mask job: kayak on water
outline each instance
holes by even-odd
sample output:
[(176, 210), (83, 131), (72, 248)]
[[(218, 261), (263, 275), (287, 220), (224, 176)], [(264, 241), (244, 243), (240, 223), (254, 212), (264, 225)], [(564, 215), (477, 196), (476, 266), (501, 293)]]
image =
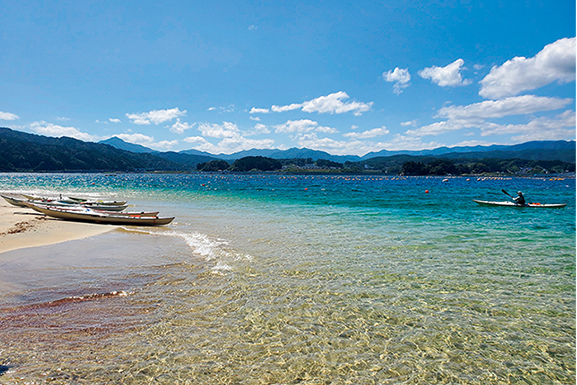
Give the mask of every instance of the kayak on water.
[(489, 201), (479, 200), (473, 199), (473, 201), (480, 205), (485, 206), (500, 206), (517, 207), (521, 208), (523, 207), (546, 208), (562, 208), (566, 206), (566, 204), (552, 204), (532, 203), (528, 203), (523, 205), (508, 201)]

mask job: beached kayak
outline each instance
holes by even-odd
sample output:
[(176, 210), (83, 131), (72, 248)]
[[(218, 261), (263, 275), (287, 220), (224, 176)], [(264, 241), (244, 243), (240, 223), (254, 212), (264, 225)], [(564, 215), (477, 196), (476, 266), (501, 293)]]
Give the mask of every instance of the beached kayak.
[(162, 218), (155, 216), (134, 216), (120, 215), (116, 213), (102, 213), (91, 210), (84, 212), (72, 211), (55, 207), (40, 205), (32, 203), (26, 203), (27, 206), (45, 215), (52, 217), (66, 220), (88, 222), (103, 224), (130, 225), (143, 226), (151, 226), (166, 225), (173, 221), (174, 217), (166, 217)]
[(474, 199), (473, 201), (483, 206), (499, 206), (516, 207), (521, 208), (525, 207), (542, 208), (562, 208), (566, 206), (566, 204), (551, 204), (533, 203), (529, 203), (522, 205), (513, 202), (507, 201), (490, 201), (478, 200)]
[(111, 205), (100, 204), (96, 203), (69, 203), (61, 201), (45, 200), (34, 200), (24, 199), (12, 196), (1, 195), (7, 202), (15, 206), (24, 207), (28, 207), (28, 203), (37, 203), (54, 207), (70, 208), (79, 207), (87, 207), (99, 210), (108, 211), (113, 211), (117, 212), (122, 211), (128, 207), (126, 204), (122, 205), (115, 204)]

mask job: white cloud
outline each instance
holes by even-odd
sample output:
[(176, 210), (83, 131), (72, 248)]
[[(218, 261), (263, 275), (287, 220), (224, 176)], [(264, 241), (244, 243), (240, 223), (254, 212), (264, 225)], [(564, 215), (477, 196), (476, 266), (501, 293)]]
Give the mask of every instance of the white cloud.
[(441, 108), (435, 117), (447, 118), (447, 120), (435, 123), (412, 130), (406, 131), (406, 135), (417, 136), (438, 135), (466, 128), (477, 127), (482, 129), (492, 124), (487, 122), (488, 119), (502, 118), (507, 116), (524, 115), (540, 112), (556, 110), (564, 107), (573, 101), (570, 99), (563, 99), (544, 97), (540, 97), (532, 95), (526, 95), (491, 101), (486, 101), (465, 106), (451, 106)]
[(499, 66), (494, 66), (486, 77), (480, 82), (481, 88), (479, 95), (486, 98), (500, 98), (515, 95), (524, 91), (536, 89), (556, 81), (560, 83), (567, 83), (575, 80), (576, 72), (576, 40), (574, 37), (561, 39), (544, 47), (545, 48), (532, 58), (516, 57)]
[[(273, 105), (270, 109), (274, 112), (284, 112), (303, 108), (302, 111), (311, 113), (313, 112), (322, 113), (339, 114), (351, 112), (356, 116), (360, 116), (364, 112), (370, 110), (373, 104), (372, 102), (368, 103), (356, 102), (343, 102), (344, 99), (350, 98), (346, 92), (340, 91), (326, 96), (322, 96), (300, 104), (292, 104), (284, 106), (279, 106)], [(257, 109), (252, 108), (251, 112)]]
[(57, 117), (56, 120), (61, 121), (69, 121), (72, 119), (65, 117)]
[(20, 118), (16, 115), (12, 113), (4, 112), (0, 111), (0, 120), (16, 120)]
[(79, 140), (92, 142), (96, 142), (100, 140), (100, 137), (81, 132), (77, 128), (73, 127), (65, 127), (42, 121), (40, 122), (34, 122), (30, 125), (30, 129), (42, 135), (54, 137), (63, 137), (61, 136), (71, 137)]
[(471, 84), (470, 80), (463, 81), (460, 71), (464, 63), (464, 59), (457, 59), (456, 61), (444, 67), (440, 67), (434, 66), (426, 68), (418, 72), (418, 73), (422, 78), (429, 79), (434, 83), (444, 87), (448, 86), (453, 87)]
[(314, 121), (306, 119), (302, 119), (297, 121), (287, 121), (286, 123), (274, 126), (276, 133), (301, 133), (310, 132), (314, 130), (318, 125), (318, 123)]
[(354, 132), (343, 134), (344, 137), (354, 138), (361, 139), (367, 139), (389, 134), (389, 130), (384, 126), (383, 127), (377, 128), (359, 133)]
[(327, 133), (335, 133), (338, 131), (335, 128), (319, 126), (317, 122), (311, 120), (305, 119), (295, 121), (287, 121), (286, 123), (274, 126), (276, 133), (304, 133), (313, 131), (317, 131)]
[(388, 82), (393, 82), (395, 83), (393, 87), (395, 94), (401, 94), (403, 89), (408, 87), (411, 77), (408, 69), (401, 69), (397, 67), (394, 70), (383, 73), (383, 79)]
[(439, 110), (437, 117), (442, 117), (455, 120), (458, 119), (463, 120), (497, 118), (506, 116), (530, 114), (543, 111), (549, 111), (562, 108), (573, 101), (570, 99), (563, 99), (530, 95), (511, 97), (499, 100), (491, 100), (464, 106), (454, 106), (444, 107)]
[(303, 104), (298, 104), (294, 103), (286, 106), (278, 106), (274, 105), (271, 107), (271, 111), (276, 112), (284, 112), (298, 109), (303, 107)]
[(265, 126), (267, 125), (261, 124), (260, 123), (255, 125), (254, 130), (250, 133), (253, 134), (269, 134), (270, 132), (270, 130)]
[(208, 143), (206, 139), (202, 137), (198, 136), (193, 136), (195, 137), (188, 137), (183, 139), (184, 142), (190, 143), (197, 144), (195, 143), (203, 144)]
[(298, 147), (304, 147), (315, 150), (325, 151), (335, 155), (363, 154), (370, 151), (363, 142), (357, 141), (340, 141), (329, 138), (320, 138), (314, 133), (310, 133), (302, 135), (298, 139)]
[(121, 134), (113, 135), (121, 139), (126, 142), (130, 143), (143, 145), (148, 146), (153, 143), (154, 143), (154, 138), (146, 135), (137, 133), (132, 133), (134, 134)]
[(125, 114), (134, 124), (141, 125), (150, 125), (151, 123), (158, 124), (172, 120), (181, 116), (186, 115), (187, 110), (181, 111), (177, 108), (161, 110), (154, 110), (149, 112), (134, 114)]
[(193, 123), (192, 125), (187, 122), (181, 122), (179, 118), (177, 118), (177, 121), (170, 127), (170, 131), (180, 134), (181, 134), (186, 130), (191, 128), (195, 125)]
[(198, 128), (201, 132), (203, 136), (206, 136), (214, 138), (232, 138), (240, 136), (240, 131), (237, 126), (238, 125), (228, 122), (223, 122), (222, 125), (206, 123), (201, 123)]
[(221, 113), (225, 113), (234, 112), (235, 108), (235, 106), (234, 105), (230, 105), (227, 107), (211, 107), (206, 110), (211, 111), (218, 111)]
[(249, 113), (251, 114), (258, 113), (268, 113), (270, 112), (269, 109), (261, 108), (257, 108), (253, 107), (250, 111)]
[(551, 140), (574, 139), (576, 132), (576, 118), (575, 111), (568, 110), (554, 118), (544, 117), (532, 119), (528, 124), (511, 124), (505, 125), (489, 124), (481, 129), (481, 136), (509, 134), (521, 134), (512, 138), (516, 141), (523, 142), (537, 140)]
[(154, 138), (150, 136), (138, 133), (132, 133), (130, 134), (121, 134), (113, 135), (119, 138), (126, 142), (130, 143), (137, 144), (150, 148), (161, 151), (167, 151), (173, 148), (178, 145), (178, 140), (170, 141), (166, 141), (155, 142)]
[(109, 118), (109, 121), (113, 123), (121, 123), (121, 120), (116, 118)]
[(371, 109), (373, 103), (349, 102), (345, 103), (341, 100), (350, 98), (346, 92), (341, 91), (326, 96), (322, 96), (307, 102), (303, 103), (302, 111), (309, 112), (328, 113), (332, 114), (334, 113), (339, 114), (353, 111), (355, 116), (359, 116), (363, 112), (365, 112)]
[(244, 150), (247, 150), (255, 148), (262, 149), (266, 149), (273, 148), (274, 140), (270, 139), (255, 140), (246, 138), (239, 134), (231, 137), (226, 137), (216, 144), (210, 142), (204, 138), (198, 136), (185, 138), (184, 141), (192, 144), (194, 149), (211, 153), (216, 154), (224, 153), (228, 154)]
[(407, 135), (397, 134), (389, 141), (380, 143), (381, 149), (386, 149), (391, 151), (404, 150), (414, 150), (414, 151), (426, 149), (430, 149), (437, 148), (443, 146), (441, 143), (433, 141), (426, 143), (421, 141), (421, 138)]
[(155, 143), (151, 144), (150, 147), (156, 150), (164, 151), (168, 151), (175, 147), (177, 144), (178, 146), (178, 140), (175, 140), (171, 141), (162, 141)]
[(400, 123), (401, 126), (415, 126), (417, 125), (417, 121), (415, 120), (410, 120), (412, 121), (408, 121)]
[(324, 151), (337, 155), (348, 155), (355, 154), (361, 156), (370, 152), (376, 152), (384, 149), (391, 150), (418, 150), (426, 148), (435, 148), (440, 146), (438, 142), (423, 143), (419, 138), (396, 135), (391, 141), (384, 142), (364, 141), (354, 139), (347, 141), (336, 140), (329, 138), (319, 138), (316, 133), (309, 133), (301, 135), (298, 139), (298, 146)]

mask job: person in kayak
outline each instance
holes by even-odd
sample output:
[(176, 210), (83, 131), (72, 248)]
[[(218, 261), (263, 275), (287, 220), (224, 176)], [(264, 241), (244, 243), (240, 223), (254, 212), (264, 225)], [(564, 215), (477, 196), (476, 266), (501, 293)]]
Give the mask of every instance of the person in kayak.
[(518, 191), (517, 195), (519, 195), (516, 197), (512, 199), (516, 202), (516, 204), (521, 205), (525, 205), (526, 203), (525, 199), (521, 191)]

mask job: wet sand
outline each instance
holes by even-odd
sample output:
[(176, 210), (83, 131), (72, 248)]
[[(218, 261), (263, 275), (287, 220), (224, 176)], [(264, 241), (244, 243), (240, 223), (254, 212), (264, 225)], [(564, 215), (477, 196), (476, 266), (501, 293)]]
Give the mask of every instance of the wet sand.
[(71, 222), (53, 218), (47, 217), (30, 209), (13, 206), (2, 200), (0, 203), (0, 260), (2, 253), (13, 250), (55, 244), (90, 237), (106, 233), (115, 229), (115, 226), (86, 223)]

